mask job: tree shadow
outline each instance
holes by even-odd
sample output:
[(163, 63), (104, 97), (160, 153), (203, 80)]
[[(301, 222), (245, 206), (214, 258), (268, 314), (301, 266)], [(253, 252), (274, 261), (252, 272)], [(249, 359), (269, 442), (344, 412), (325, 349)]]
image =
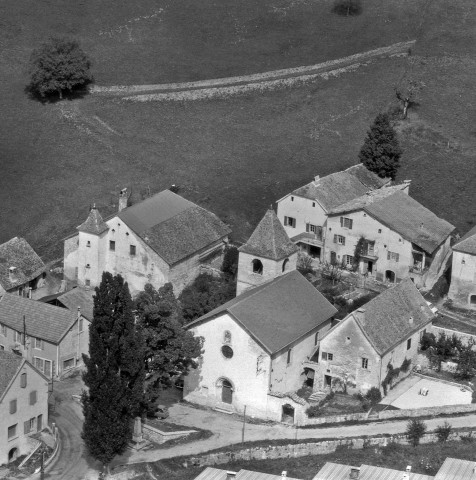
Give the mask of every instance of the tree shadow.
[(336, 0), (332, 10), (335, 13), (341, 16), (356, 16), (362, 14), (362, 8), (360, 0)]
[(39, 102), (43, 104), (54, 104), (63, 101), (67, 100), (71, 101), (81, 99), (85, 97), (90, 93), (89, 88), (90, 83), (76, 87), (69, 91), (62, 91), (62, 99), (57, 92), (53, 92), (49, 94), (42, 95), (36, 90), (29, 85), (25, 86), (24, 92), (28, 97), (30, 99)]

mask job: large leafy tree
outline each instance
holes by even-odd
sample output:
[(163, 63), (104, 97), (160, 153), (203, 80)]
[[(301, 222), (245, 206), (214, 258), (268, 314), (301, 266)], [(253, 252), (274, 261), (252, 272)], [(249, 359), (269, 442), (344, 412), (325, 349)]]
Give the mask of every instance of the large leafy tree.
[(135, 305), (146, 349), (144, 353), (146, 374), (146, 402), (151, 413), (162, 390), (168, 388), (172, 385), (172, 379), (178, 375), (186, 373), (189, 368), (197, 368), (196, 358), (201, 354), (202, 339), (194, 337), (193, 333), (184, 329), (182, 323), (181, 309), (174, 295), (172, 284), (168, 283), (158, 290), (148, 283), (135, 300)]
[(359, 160), (365, 165), (367, 169), (373, 172), (382, 178), (388, 177), (392, 179), (395, 179), (399, 166), (399, 162), (402, 152), (397, 137), (396, 133), (390, 122), (388, 114), (379, 114), (375, 119), (374, 123), (372, 124), (359, 154)]
[(43, 97), (56, 92), (61, 100), (64, 91), (71, 91), (78, 87), (85, 86), (93, 80), (90, 70), (91, 62), (76, 41), (64, 38), (51, 38), (49, 41), (43, 44), (37, 49), (33, 51), (30, 60), (30, 90)]
[(104, 271), (100, 286), (96, 288), (94, 300), (93, 320), (90, 327), (89, 356), (83, 355), (87, 371), (82, 375), (87, 388), (82, 395), (84, 419), (82, 436), (89, 451), (93, 456), (107, 466), (115, 455), (123, 453), (131, 436), (132, 418), (141, 414), (144, 408), (144, 355), (143, 340), (140, 332), (136, 327), (132, 307), (132, 301), (127, 284), (120, 275), (114, 276)]

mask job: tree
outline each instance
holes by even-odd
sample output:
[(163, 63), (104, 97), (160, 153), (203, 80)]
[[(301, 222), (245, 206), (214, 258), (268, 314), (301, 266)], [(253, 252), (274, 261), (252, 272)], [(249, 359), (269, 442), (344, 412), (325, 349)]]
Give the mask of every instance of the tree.
[(406, 434), (411, 444), (415, 447), (419, 444), (420, 440), (424, 435), (427, 429), (426, 424), (421, 419), (415, 418), (408, 421), (407, 425)]
[(367, 169), (373, 172), (382, 178), (389, 177), (394, 180), (399, 166), (399, 161), (402, 151), (399, 145), (396, 133), (390, 122), (389, 118), (387, 114), (379, 114), (376, 118), (369, 131), (359, 154), (359, 160), (365, 165)]
[(452, 430), (452, 426), (449, 422), (445, 421), (443, 424), (438, 426), (435, 430), (435, 432), (437, 436), (439, 442), (443, 442), (447, 441), (450, 435)]
[(191, 331), (185, 330), (182, 326), (181, 311), (173, 292), (172, 284), (167, 283), (157, 291), (152, 285), (147, 284), (142, 292), (140, 292), (135, 301), (136, 310), (141, 328), (145, 346), (144, 359), (144, 365), (146, 372), (146, 401), (148, 413), (152, 413), (162, 390), (171, 387), (173, 377), (186, 373), (189, 368), (196, 368), (198, 363), (194, 360), (201, 354), (202, 342), (201, 338), (196, 338)]
[(74, 88), (86, 86), (93, 80), (90, 70), (91, 62), (76, 41), (64, 38), (50, 38), (50, 40), (40, 46), (40, 48), (33, 51), (30, 60), (30, 82), (29, 87), (31, 91), (44, 97), (53, 93), (57, 93), (62, 100), (64, 91), (71, 92)]
[(458, 364), (456, 370), (455, 376), (460, 379), (465, 380), (469, 380), (475, 375), (476, 371), (476, 352), (473, 348), (476, 342), (471, 338), (465, 346), (461, 345), (459, 351), (458, 360)]
[(238, 264), (239, 252), (236, 246), (228, 245), (225, 249), (222, 265), (222, 272), (228, 275), (235, 279), (238, 268)]
[(402, 106), (402, 115), (404, 119), (407, 118), (408, 107), (409, 108), (415, 105), (417, 100), (418, 94), (425, 85), (423, 82), (410, 79), (404, 79), (400, 84), (394, 87), (395, 92), (397, 99), (401, 102)]
[(182, 308), (183, 318), (185, 322), (189, 322), (205, 314), (235, 297), (236, 293), (236, 283), (229, 278), (217, 277), (207, 273), (202, 273), (188, 286), (184, 289), (179, 297), (179, 302)]
[(82, 436), (91, 455), (107, 466), (115, 455), (123, 453), (131, 436), (132, 419), (143, 411), (144, 403), (143, 399), (144, 381), (144, 353), (142, 337), (136, 328), (132, 308), (132, 302), (127, 284), (120, 275), (114, 277), (108, 272), (104, 272), (100, 286), (96, 288), (96, 294), (94, 298), (93, 320), (90, 327), (89, 356), (82, 355), (87, 369), (82, 378), (89, 389), (82, 392), (84, 420)]

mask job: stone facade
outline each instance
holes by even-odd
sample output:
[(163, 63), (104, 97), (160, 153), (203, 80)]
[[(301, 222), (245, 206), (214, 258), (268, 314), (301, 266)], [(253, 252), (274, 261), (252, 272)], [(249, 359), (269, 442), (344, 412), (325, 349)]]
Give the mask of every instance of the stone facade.
[(451, 284), (448, 296), (457, 306), (464, 308), (476, 309), (476, 255), (455, 250), (453, 253), (452, 264)]
[[(0, 441), (0, 465), (6, 463), (17, 456), (28, 454), (34, 443), (30, 437), (48, 425), (48, 380), (26, 361), (8, 389), (0, 399), (0, 416), (1, 420)], [(24, 384), (22, 378), (23, 374), (26, 379)]]

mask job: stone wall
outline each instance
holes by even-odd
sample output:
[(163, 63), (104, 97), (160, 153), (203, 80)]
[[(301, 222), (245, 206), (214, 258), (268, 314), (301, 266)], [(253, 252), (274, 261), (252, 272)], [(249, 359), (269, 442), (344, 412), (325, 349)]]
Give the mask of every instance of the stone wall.
[[(237, 451), (227, 451), (216, 453), (211, 453), (192, 458), (192, 464), (196, 466), (218, 465), (241, 460), (260, 460), (318, 455), (326, 454), (334, 452), (339, 447), (354, 449), (370, 448), (376, 446), (385, 446), (390, 443), (409, 444), (405, 435), (401, 434), (399, 435), (394, 435), (375, 437), (362, 437), (346, 438), (335, 440), (323, 440), (315, 442), (262, 447), (253, 447)], [(460, 432), (454, 432), (450, 434), (448, 441), (460, 441), (462, 437), (471, 437), (476, 435), (476, 430)], [(419, 443), (434, 443), (438, 441), (437, 435), (434, 433), (424, 434)]]
[(405, 417), (412, 417), (435, 416), (448, 414), (467, 413), (476, 412), (476, 404), (467, 404), (465, 405), (453, 405), (415, 409), (399, 410), (387, 410), (379, 412), (379, 419), (389, 419)]
[(188, 435), (197, 431), (195, 430), (178, 431), (170, 432), (165, 432), (160, 430), (145, 423), (146, 424), (142, 424), (142, 434), (145, 439), (158, 444), (162, 444), (168, 441)]

